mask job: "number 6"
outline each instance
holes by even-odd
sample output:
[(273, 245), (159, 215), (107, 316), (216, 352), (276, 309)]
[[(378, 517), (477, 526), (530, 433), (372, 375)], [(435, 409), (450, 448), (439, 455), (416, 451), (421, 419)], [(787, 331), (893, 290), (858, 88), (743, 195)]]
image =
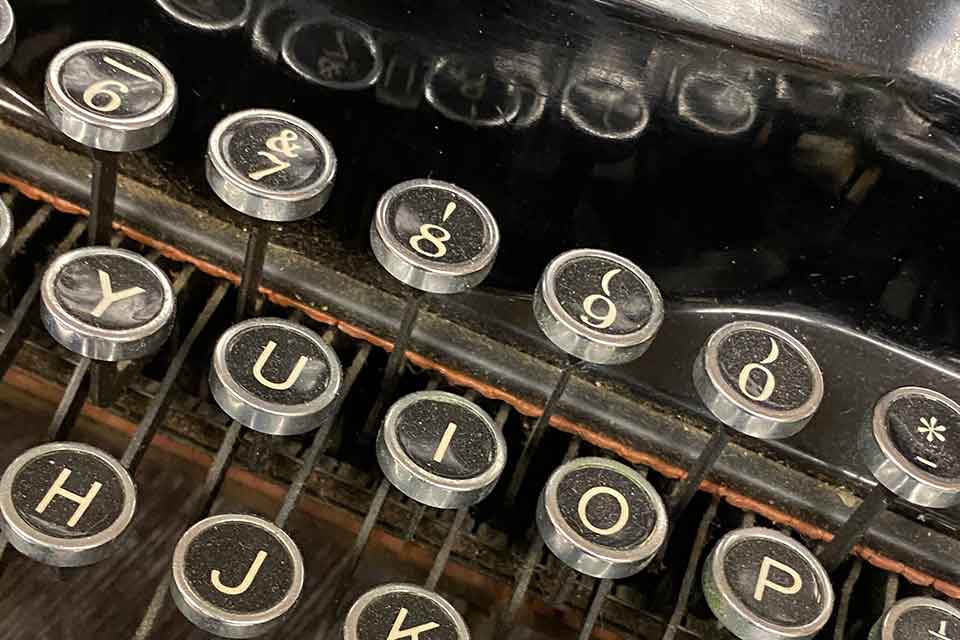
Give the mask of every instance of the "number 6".
[[(126, 84), (115, 80), (103, 80), (90, 85), (83, 94), (84, 103), (90, 107), (99, 111), (107, 113), (114, 111), (122, 105), (122, 98), (117, 92), (112, 90), (111, 87), (116, 88), (124, 94), (129, 93), (130, 89)], [(106, 96), (109, 101), (104, 105), (97, 105), (94, 99), (98, 96)]]

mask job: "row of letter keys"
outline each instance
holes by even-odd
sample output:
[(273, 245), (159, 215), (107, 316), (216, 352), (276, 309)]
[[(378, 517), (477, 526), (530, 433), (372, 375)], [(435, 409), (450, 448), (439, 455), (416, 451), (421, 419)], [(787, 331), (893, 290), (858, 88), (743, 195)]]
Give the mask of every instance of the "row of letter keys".
[[(265, 257), (268, 227), (256, 225), (248, 244), (235, 324), (218, 340), (210, 372), (212, 395), (227, 415), (249, 428), (270, 435), (298, 435), (330, 422), (343, 377), (336, 352), (312, 330), (282, 319), (243, 319), (252, 309)], [(137, 496), (130, 470), (106, 453), (84, 444), (55, 441), (24, 453), (9, 466), (0, 481), (0, 508), (8, 541), (22, 553), (54, 566), (83, 566), (109, 556), (132, 519)], [(639, 573), (668, 541), (670, 525), (716, 458), (709, 446), (684, 485), (666, 502), (637, 470), (606, 458), (573, 458), (554, 471), (541, 493), (536, 521), (544, 543), (569, 567), (606, 581)], [(189, 529), (175, 547), (171, 592), (182, 613), (201, 628), (228, 637), (253, 637), (274, 628), (297, 603), (304, 580), (303, 557), (286, 531), (257, 516), (230, 514), (207, 517)], [(42, 319), (51, 336), (89, 364), (147, 357), (158, 350), (172, 331), (176, 302), (164, 271), (138, 254), (101, 245), (66, 252), (50, 264), (41, 282)], [(487, 497), (504, 469), (507, 453), (498, 425), (480, 406), (456, 394), (428, 390), (399, 398), (380, 419), (375, 452), (385, 477), (403, 493), (433, 508), (465, 508)], [(708, 409), (722, 425), (713, 437), (723, 445), (727, 427), (756, 438), (780, 438), (796, 434), (815, 412), (824, 391), (821, 372), (811, 352), (790, 332), (759, 322), (733, 322), (711, 334), (694, 365), (693, 383)], [(321, 209), (332, 189), (337, 163), (328, 141), (308, 122), (280, 112), (254, 109), (229, 116), (213, 130), (206, 157), (210, 186), (226, 204), (265, 223), (299, 220)], [(549, 263), (534, 295), (534, 315), (547, 337), (579, 363), (617, 364), (640, 356), (654, 339), (665, 311), (654, 281), (628, 259), (603, 251), (575, 249)], [(105, 152), (132, 150), (157, 142), (170, 128), (176, 100), (172, 76), (154, 56), (128, 45), (98, 40), (65, 49), (49, 66), (46, 101), (49, 117), (68, 136)], [(475, 196), (457, 186), (434, 180), (414, 180), (392, 187), (379, 202), (370, 231), (373, 254), (392, 275), (422, 293), (454, 294), (479, 284), (493, 266), (500, 235), (491, 213)], [(739, 637), (811, 637), (829, 620), (833, 605), (832, 587), (824, 564), (798, 541), (773, 530), (756, 528), (733, 531), (716, 544), (702, 572), (708, 603), (724, 626)], [(935, 508), (955, 504), (960, 496), (955, 438), (960, 406), (933, 390), (905, 386), (880, 399), (863, 437), (877, 482), (916, 504)], [(361, 595), (344, 618), (343, 638), (384, 639), (470, 636), (463, 619), (443, 597), (418, 586), (392, 584)], [(879, 633), (928, 625), (945, 639), (960, 635), (960, 614), (944, 602), (922, 599), (901, 601), (878, 622)], [(410, 339), (420, 296), (409, 301), (395, 352)], [(543, 415), (548, 421), (569, 375), (557, 385)], [(107, 208), (91, 226), (108, 229), (113, 210)], [(3, 209), (1, 220), (11, 230), (11, 213)], [(237, 557), (236, 549), (252, 550), (251, 557)]]

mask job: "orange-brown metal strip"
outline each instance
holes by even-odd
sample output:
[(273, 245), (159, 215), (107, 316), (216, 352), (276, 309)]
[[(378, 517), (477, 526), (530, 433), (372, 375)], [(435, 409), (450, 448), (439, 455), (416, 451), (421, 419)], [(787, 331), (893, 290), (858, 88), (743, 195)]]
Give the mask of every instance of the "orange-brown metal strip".
[[(550, 418), (550, 425), (560, 430), (574, 434), (592, 444), (613, 452), (634, 463), (645, 465), (670, 478), (677, 479), (686, 476), (686, 470), (658, 457), (631, 447), (562, 416), (555, 415)], [(767, 504), (710, 481), (703, 481), (700, 490), (719, 496), (735, 507), (756, 513), (769, 520), (792, 528), (808, 538), (826, 541), (832, 540), (832, 533)], [(542, 408), (507, 391), (487, 384), (476, 378), (412, 351), (405, 354), (409, 361), (417, 366), (437, 372), (449, 380), (452, 385), (473, 389), (485, 397), (506, 402), (523, 415), (537, 418), (542, 412)], [(914, 584), (931, 587), (952, 598), (960, 598), (960, 586), (934, 577), (865, 546), (856, 545), (853, 552), (876, 567), (902, 576)], [(314, 320), (335, 326), (349, 335), (389, 351), (393, 348), (393, 342), (261, 285), (260, 292), (276, 304), (299, 309)], [(214, 277), (239, 283), (239, 276), (129, 227), (115, 220), (114, 227), (123, 234), (173, 260), (192, 264), (200, 270)], [(18, 179), (0, 173), (0, 182), (10, 184), (30, 198), (43, 201), (66, 213), (87, 214), (82, 207), (32, 186)]]

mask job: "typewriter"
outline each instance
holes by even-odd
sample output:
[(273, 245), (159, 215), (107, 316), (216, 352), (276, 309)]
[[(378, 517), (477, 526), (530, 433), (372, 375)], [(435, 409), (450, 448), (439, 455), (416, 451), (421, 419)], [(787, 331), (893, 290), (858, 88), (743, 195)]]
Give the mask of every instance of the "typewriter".
[(392, 0), (0, 0), (0, 528), (0, 639), (280, 638), (301, 640), (784, 639), (960, 640), (960, 223), (955, 213), (960, 181), (958, 6), (948, 0), (880, 4), (815, 0)]

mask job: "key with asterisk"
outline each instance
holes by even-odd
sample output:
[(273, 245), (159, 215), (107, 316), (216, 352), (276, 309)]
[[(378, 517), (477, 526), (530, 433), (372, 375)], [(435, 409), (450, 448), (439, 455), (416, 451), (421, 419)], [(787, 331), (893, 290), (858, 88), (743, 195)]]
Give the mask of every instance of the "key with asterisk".
[(933, 442), (935, 438), (941, 442), (946, 442), (946, 437), (942, 434), (946, 431), (946, 427), (938, 422), (937, 417), (931, 417), (929, 418), (921, 418), (920, 421), (922, 426), (918, 427), (918, 431), (921, 435), (925, 434), (928, 442)]

